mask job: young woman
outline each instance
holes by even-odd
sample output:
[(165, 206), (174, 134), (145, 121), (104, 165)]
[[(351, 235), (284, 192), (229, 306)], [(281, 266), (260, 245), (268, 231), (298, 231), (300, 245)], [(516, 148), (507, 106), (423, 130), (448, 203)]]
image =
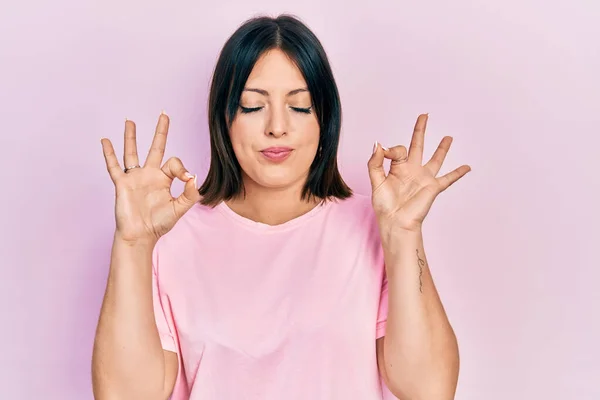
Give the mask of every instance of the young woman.
[[(96, 399), (154, 399), (233, 400), (382, 399), (380, 376), (399, 399), (453, 399), (459, 368), (457, 341), (435, 289), (423, 247), (421, 226), (436, 196), (471, 169), (465, 165), (443, 176), (437, 176), (452, 139), (445, 137), (429, 162), (421, 163), (427, 115), (419, 115), (409, 148), (400, 145), (387, 149), (376, 142), (367, 166), (372, 186), (372, 197), (355, 196), (339, 174), (336, 160), (341, 124), (340, 99), (328, 60), (319, 40), (301, 21), (289, 16), (253, 18), (241, 26), (226, 43), (217, 62), (210, 91), (209, 112), (211, 167), (202, 186), (176, 157), (162, 163), (170, 118), (161, 113), (149, 154), (141, 167), (136, 146), (136, 129), (133, 121), (125, 121), (124, 165), (120, 166), (110, 140), (101, 140), (107, 167), (116, 189), (116, 226), (108, 282), (95, 342), (93, 360), (93, 382)], [(173, 179), (185, 181), (185, 191), (176, 199), (170, 195)], [(384, 158), (391, 159), (390, 171), (383, 171)]]

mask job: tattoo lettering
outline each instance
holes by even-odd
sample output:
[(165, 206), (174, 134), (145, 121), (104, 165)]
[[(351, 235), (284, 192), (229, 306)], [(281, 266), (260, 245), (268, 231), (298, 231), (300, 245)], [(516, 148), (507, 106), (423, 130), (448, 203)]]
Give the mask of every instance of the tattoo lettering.
[(425, 262), (419, 255), (419, 249), (417, 249), (416, 252), (418, 261), (419, 269), (419, 289), (422, 294), (422, 280), (423, 270), (423, 266), (425, 266)]

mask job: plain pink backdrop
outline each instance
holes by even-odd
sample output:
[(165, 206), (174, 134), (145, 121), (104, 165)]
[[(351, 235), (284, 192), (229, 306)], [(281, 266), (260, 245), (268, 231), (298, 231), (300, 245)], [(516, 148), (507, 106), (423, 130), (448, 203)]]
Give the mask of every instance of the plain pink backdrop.
[(371, 1), (367, 2), (321, 1), (95, 1), (60, 0), (5, 2), (0, 13), (0, 144), (2, 150), (0, 316), (0, 386), (2, 399), (91, 399), (90, 361), (93, 337), (105, 285), (113, 227), (113, 188), (104, 166), (99, 138), (109, 136), (120, 150), (125, 116), (138, 122), (139, 148), (147, 150), (157, 116), (164, 108), (173, 120), (167, 155), (179, 155), (193, 173), (205, 174), (208, 163), (206, 102), (209, 78), (220, 47), (241, 21), (257, 13), (292, 12), (305, 20), (325, 44), (339, 85), (345, 115), (340, 160), (344, 176), (359, 193), (369, 191), (366, 163), (375, 139), (386, 145), (407, 144), (418, 112), (431, 113), (426, 145), (429, 156), (444, 134), (456, 138), (442, 173), (468, 162), (474, 171), (439, 197), (426, 221), (426, 248), (435, 280), (460, 342), (462, 365), (457, 400), (600, 399), (599, 213), (600, 91), (600, 7), (597, 1)]

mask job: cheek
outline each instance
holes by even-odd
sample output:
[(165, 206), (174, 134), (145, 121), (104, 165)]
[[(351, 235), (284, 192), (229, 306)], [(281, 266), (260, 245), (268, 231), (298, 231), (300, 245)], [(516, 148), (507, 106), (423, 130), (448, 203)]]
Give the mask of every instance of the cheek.
[(251, 152), (252, 145), (256, 140), (255, 138), (257, 130), (255, 124), (250, 123), (242, 118), (240, 118), (233, 123), (230, 130), (230, 139), (232, 143), (232, 146), (238, 158), (243, 157), (243, 153)]
[(306, 119), (301, 125), (299, 131), (302, 132), (301, 136), (302, 144), (308, 148), (314, 150), (316, 150), (318, 147), (320, 139), (320, 129), (315, 117), (310, 119)]
[[(257, 154), (257, 145), (264, 142), (264, 129), (258, 118), (248, 118), (244, 116), (238, 116), (230, 128), (230, 138), (235, 155), (243, 169), (251, 169), (256, 167), (256, 163), (261, 163)], [(320, 128), (316, 116), (308, 117), (303, 115), (294, 117), (289, 121), (291, 125), (291, 135), (289, 143), (297, 148), (301, 149), (296, 160), (290, 165), (295, 165), (294, 169), (300, 168), (304, 170), (304, 164), (311, 165), (318, 150), (320, 138)]]

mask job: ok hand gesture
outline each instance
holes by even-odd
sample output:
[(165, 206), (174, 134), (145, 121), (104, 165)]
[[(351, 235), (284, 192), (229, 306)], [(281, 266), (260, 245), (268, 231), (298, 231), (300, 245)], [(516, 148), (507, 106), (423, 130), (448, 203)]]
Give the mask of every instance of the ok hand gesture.
[[(115, 214), (116, 218), (116, 233), (120, 239), (134, 243), (139, 242), (154, 243), (171, 229), (175, 224), (200, 198), (197, 188), (197, 177), (189, 173), (178, 158), (171, 158), (161, 167), (165, 149), (169, 124), (169, 117), (163, 113), (159, 117), (151, 148), (143, 166), (139, 165), (136, 140), (136, 127), (134, 122), (127, 120), (125, 126), (124, 154), (123, 159), (125, 169), (121, 168), (110, 139), (102, 139), (101, 142), (108, 172), (115, 186), (116, 194)], [(185, 182), (184, 191), (179, 197), (175, 198), (171, 195), (171, 187), (175, 178)]]

